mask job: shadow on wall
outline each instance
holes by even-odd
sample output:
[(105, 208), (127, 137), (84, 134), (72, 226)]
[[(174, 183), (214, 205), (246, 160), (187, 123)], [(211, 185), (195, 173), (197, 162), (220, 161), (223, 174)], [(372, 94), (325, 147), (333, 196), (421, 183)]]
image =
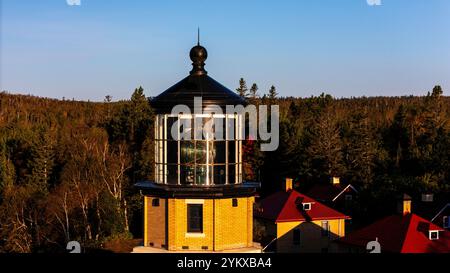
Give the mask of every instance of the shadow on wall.
[(341, 251), (339, 247), (334, 241), (340, 238), (338, 235), (331, 232), (327, 228), (326, 221), (322, 222), (323, 226), (318, 225), (317, 221), (313, 222), (308, 221), (299, 223), (280, 223), (276, 224), (262, 219), (255, 219), (254, 232), (256, 241), (260, 242), (265, 252), (288, 253), (340, 253)]

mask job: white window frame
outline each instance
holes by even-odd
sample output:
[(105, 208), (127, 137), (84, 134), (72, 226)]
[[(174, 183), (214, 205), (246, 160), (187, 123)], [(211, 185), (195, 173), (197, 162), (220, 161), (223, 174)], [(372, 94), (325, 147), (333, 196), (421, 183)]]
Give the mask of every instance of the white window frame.
[[(439, 231), (437, 230), (430, 230), (429, 233), (429, 240), (435, 241), (433, 240), (439, 240)], [(434, 237), (431, 235), (435, 234), (437, 235), (436, 238), (432, 238)]]
[(310, 211), (312, 208), (312, 203), (302, 203), (303, 209), (305, 211)]

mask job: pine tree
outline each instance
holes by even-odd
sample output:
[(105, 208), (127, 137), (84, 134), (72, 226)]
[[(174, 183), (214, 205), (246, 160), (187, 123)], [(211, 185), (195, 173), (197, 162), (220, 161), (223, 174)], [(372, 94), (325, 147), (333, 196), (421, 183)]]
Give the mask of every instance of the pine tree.
[(268, 96), (270, 100), (275, 100), (273, 99), (277, 98), (278, 94), (276, 90), (276, 87), (272, 85), (269, 91)]
[(244, 99), (248, 97), (248, 89), (246, 83), (246, 82), (242, 77), (239, 81), (239, 88), (236, 89), (237, 92), (240, 97), (244, 98)]
[(258, 96), (258, 87), (256, 83), (254, 83), (251, 87), (250, 91), (250, 95), (252, 99), (256, 99)]

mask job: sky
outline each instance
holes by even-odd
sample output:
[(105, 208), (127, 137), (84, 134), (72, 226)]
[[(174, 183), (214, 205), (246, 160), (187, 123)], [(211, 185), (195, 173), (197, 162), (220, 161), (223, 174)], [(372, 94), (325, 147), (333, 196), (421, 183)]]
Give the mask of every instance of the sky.
[(206, 66), (209, 75), (232, 90), (236, 89), (240, 78), (246, 79), (248, 86), (257, 82), (261, 94), (266, 93), (273, 84), (281, 96), (307, 97), (326, 93), (339, 97), (424, 95), (438, 84), (443, 87), (445, 95), (450, 95), (450, 0), (244, 0), (150, 0), (1, 0), (0, 89), (11, 93), (30, 94), (44, 97), (99, 101), (109, 94), (115, 100), (128, 99), (136, 87), (143, 86), (147, 96), (156, 96), (189, 74), (191, 64), (188, 54), (197, 41), (197, 27), (201, 28), (201, 44), (207, 48), (209, 55)]

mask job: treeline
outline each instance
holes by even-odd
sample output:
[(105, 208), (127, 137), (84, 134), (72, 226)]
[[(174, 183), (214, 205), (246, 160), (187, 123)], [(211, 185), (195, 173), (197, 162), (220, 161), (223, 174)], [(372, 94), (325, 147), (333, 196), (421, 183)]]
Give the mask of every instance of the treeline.
[[(142, 237), (142, 196), (132, 188), (135, 182), (153, 178), (153, 121), (154, 115), (142, 88), (137, 88), (128, 101), (112, 102), (110, 96), (102, 103), (56, 100), (0, 93), (0, 252), (21, 252), (64, 251), (67, 241), (76, 240), (91, 248), (102, 248), (109, 240)], [(450, 188), (450, 98), (444, 97), (441, 88), (437, 87), (422, 97), (394, 97), (335, 99), (328, 95), (306, 98), (277, 98), (276, 88), (272, 86), (267, 95), (259, 96), (256, 83), (248, 90), (242, 78), (237, 92), (254, 104), (280, 104), (280, 147), (276, 152), (262, 153), (257, 142), (249, 141), (245, 144), (246, 180), (262, 180), (262, 195), (278, 190), (285, 177), (293, 177), (301, 189), (306, 189), (315, 183), (325, 183), (333, 175), (362, 188), (361, 214), (372, 217), (389, 212), (385, 201), (393, 199), (398, 193), (408, 192), (411, 196), (423, 193), (436, 193), (437, 198), (447, 199)]]
[(131, 187), (135, 182), (152, 178), (152, 125), (153, 114), (142, 88), (135, 90), (131, 100), (112, 103), (109, 97), (102, 103), (63, 101), (2, 93), (0, 97), (0, 252), (19, 252), (64, 251), (68, 241), (77, 240), (86, 248), (99, 249), (109, 240), (132, 238), (133, 233), (139, 237), (142, 229), (141, 218), (142, 197)]

